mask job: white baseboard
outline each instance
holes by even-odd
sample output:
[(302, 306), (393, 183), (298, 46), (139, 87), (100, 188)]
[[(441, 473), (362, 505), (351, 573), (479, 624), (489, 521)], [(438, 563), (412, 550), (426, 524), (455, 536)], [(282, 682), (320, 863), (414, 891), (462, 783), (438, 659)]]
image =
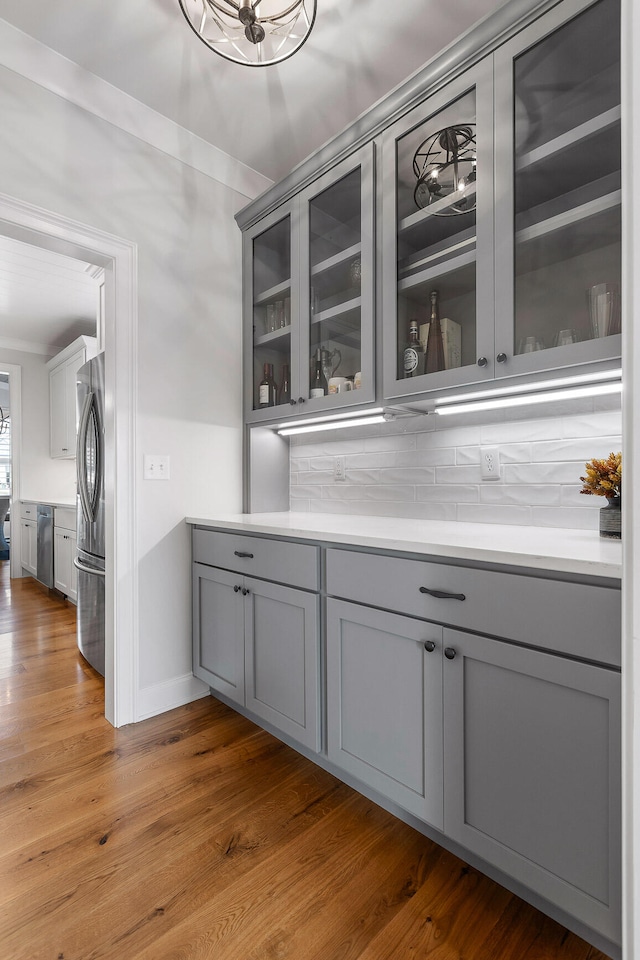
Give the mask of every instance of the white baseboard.
[(137, 696), (137, 721), (147, 719), (209, 695), (209, 687), (190, 673), (149, 687), (139, 689)]

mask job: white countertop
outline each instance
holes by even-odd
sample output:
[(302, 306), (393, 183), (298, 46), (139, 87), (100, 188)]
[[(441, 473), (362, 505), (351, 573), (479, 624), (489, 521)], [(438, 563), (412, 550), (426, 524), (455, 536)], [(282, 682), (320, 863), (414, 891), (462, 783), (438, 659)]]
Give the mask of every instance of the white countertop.
[(597, 531), (443, 521), (426, 521), (379, 517), (283, 512), (279, 513), (222, 515), (204, 518), (186, 517), (186, 523), (250, 533), (266, 534), (399, 551), (418, 554), (502, 564), (559, 572), (621, 579), (622, 568), (622, 541), (601, 539)]
[(75, 498), (71, 499), (57, 501), (53, 501), (49, 499), (43, 498), (38, 499), (34, 498), (35, 499), (23, 500), (20, 502), (25, 503), (32, 503), (46, 505), (54, 507), (62, 507), (75, 509), (77, 505)]

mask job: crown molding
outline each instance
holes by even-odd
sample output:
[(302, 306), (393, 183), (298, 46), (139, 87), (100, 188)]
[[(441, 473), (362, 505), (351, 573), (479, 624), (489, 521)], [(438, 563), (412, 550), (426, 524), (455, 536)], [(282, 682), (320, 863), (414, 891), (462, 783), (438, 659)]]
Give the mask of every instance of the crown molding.
[(33, 82), (155, 148), (252, 200), (274, 183), (264, 176), (193, 133), (83, 68), (7, 22), (0, 18), (0, 65)]
[[(31, 353), (51, 357), (55, 355), (60, 351), (60, 347), (55, 345), (0, 337), (0, 351), (8, 350), (26, 353)], [(2, 361), (0, 359), (0, 369), (2, 365)]]

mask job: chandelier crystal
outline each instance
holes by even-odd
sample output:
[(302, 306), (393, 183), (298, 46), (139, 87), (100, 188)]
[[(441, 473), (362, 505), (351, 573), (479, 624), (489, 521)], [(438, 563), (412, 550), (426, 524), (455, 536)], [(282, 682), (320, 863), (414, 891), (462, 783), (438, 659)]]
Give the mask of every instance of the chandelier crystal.
[(208, 47), (221, 56), (236, 63), (257, 67), (279, 63), (291, 56), (302, 46), (312, 29), (316, 13), (316, 0), (179, 0), (180, 7), (187, 21), (196, 34)]

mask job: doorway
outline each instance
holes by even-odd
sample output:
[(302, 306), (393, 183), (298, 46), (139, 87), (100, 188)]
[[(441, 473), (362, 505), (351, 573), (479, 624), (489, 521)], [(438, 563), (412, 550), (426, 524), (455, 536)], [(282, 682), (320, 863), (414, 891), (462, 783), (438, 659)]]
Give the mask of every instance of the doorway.
[[(135, 479), (134, 432), (137, 306), (137, 253), (135, 244), (9, 197), (0, 195), (0, 236), (21, 240), (36, 247), (95, 264), (104, 269), (104, 328), (106, 408), (105, 421), (106, 570), (105, 677), (105, 716), (115, 727), (136, 721), (137, 663), (137, 582), (135, 542)], [(14, 461), (13, 484), (19, 483)], [(14, 434), (18, 427), (14, 418)]]

